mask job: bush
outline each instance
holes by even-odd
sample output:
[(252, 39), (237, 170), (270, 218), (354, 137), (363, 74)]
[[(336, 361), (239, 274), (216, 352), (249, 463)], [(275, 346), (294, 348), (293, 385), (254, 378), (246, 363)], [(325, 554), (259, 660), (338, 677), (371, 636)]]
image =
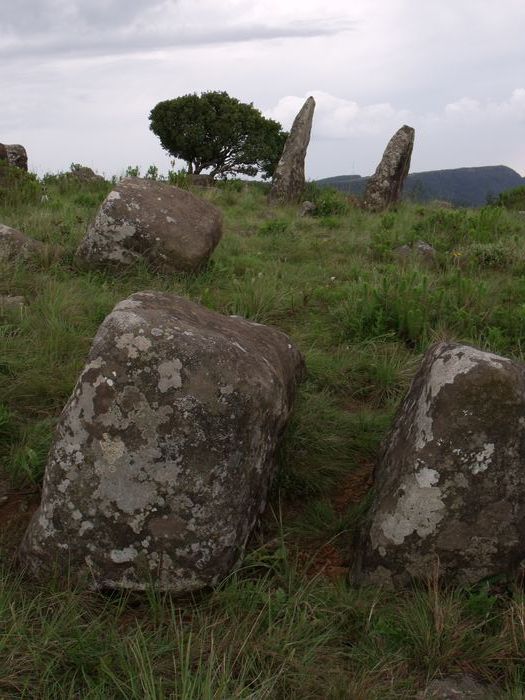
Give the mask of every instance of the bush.
[(525, 210), (525, 186), (521, 186), (511, 190), (501, 193), (497, 201), (498, 204), (508, 209), (517, 210)]

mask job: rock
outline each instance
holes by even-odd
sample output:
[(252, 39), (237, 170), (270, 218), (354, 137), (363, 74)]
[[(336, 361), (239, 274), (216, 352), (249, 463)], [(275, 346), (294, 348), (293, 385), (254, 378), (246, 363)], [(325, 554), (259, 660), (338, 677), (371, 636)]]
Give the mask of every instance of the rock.
[(84, 369), (61, 416), (46, 469), (41, 506), (28, 528), (21, 550), (21, 559), (36, 576), (67, 559), (74, 580), (84, 580), (91, 588), (144, 589), (153, 583), (160, 589), (181, 593), (216, 584), (240, 563), (248, 536), (265, 503), (275, 467), (274, 454), (292, 406), (296, 385), (303, 372), (303, 358), (289, 338), (280, 331), (236, 317), (226, 317), (172, 294), (138, 292), (116, 306), (99, 328)]
[(381, 212), (399, 200), (405, 180), (409, 171), (415, 133), (412, 127), (405, 125), (396, 132), (389, 142), (375, 173), (369, 180), (363, 198), (363, 208), (373, 212)]
[(417, 258), (426, 266), (431, 267), (435, 265), (436, 261), (436, 250), (429, 244), (424, 241), (419, 240), (410, 245), (405, 244), (397, 248), (393, 251), (395, 256), (402, 262)]
[(2, 224), (0, 224), (0, 263), (18, 258), (26, 260), (32, 256), (42, 253), (45, 247), (42, 243), (31, 238), (19, 231)]
[(400, 588), (411, 584), (411, 579), (426, 579), (439, 564), (439, 574), (446, 583), (472, 585), (487, 577), (516, 574), (525, 558), (525, 365), (466, 345), (441, 343), (430, 348), (395, 419), (392, 431), (386, 440), (375, 475), (374, 499), (361, 533), (353, 576), (355, 583), (378, 584)]
[(316, 206), (313, 202), (309, 201), (304, 201), (301, 205), (299, 212), (299, 217), (312, 216), (316, 213)]
[(90, 226), (77, 251), (78, 260), (91, 267), (110, 265), (117, 266), (127, 266), (141, 259), (146, 260), (152, 267), (170, 272), (196, 270), (206, 262), (221, 238), (222, 232), (222, 215), (216, 207), (187, 191), (165, 183), (139, 178), (124, 178), (105, 199), (94, 221)]
[(280, 159), (275, 171), (269, 195), (269, 202), (289, 203), (297, 201), (303, 192), (305, 185), (305, 159), (310, 137), (312, 123), (315, 106), (315, 101), (313, 97), (309, 97), (294, 120), (292, 127), (287, 139)]
[(208, 188), (215, 186), (215, 180), (212, 175), (200, 174), (188, 174), (187, 177), (190, 185), (195, 186), (193, 187)]
[(10, 165), (17, 167), (22, 170), (27, 171), (28, 169), (28, 161), (26, 149), (22, 145), (16, 144), (11, 145), (6, 145), (7, 159)]
[(4, 144), (0, 143), (0, 162), (4, 162), (3, 161), (7, 162), (8, 160), (7, 148)]
[(418, 694), (417, 700), (496, 700), (495, 688), (480, 684), (471, 676), (467, 674), (461, 674), (445, 678), (433, 680), (422, 693)]
[(95, 173), (91, 168), (77, 164), (72, 164), (70, 172), (66, 173), (67, 178), (76, 181), (80, 183), (86, 183), (105, 182), (104, 177)]
[(0, 295), (0, 311), (5, 310), (22, 310), (25, 305), (25, 300), (23, 296)]

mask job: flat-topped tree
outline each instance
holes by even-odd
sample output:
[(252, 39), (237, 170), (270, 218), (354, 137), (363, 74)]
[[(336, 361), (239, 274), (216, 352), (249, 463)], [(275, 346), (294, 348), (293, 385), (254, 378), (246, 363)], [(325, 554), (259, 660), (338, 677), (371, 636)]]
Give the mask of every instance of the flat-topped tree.
[(157, 103), (150, 113), (150, 129), (159, 137), (162, 147), (174, 157), (186, 161), (189, 174), (198, 174), (209, 170), (212, 177), (223, 177), (229, 174), (260, 175), (265, 179), (272, 176), (287, 136), (278, 122), (264, 117), (252, 104), (243, 103), (224, 92), (205, 92), (200, 95), (190, 94)]

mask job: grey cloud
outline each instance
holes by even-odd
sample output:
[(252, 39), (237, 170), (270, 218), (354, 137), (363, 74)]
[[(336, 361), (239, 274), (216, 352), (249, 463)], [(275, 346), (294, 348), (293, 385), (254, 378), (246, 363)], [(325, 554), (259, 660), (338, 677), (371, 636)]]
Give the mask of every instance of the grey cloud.
[[(124, 26), (109, 22), (111, 30), (88, 31), (79, 35), (74, 32), (54, 32), (34, 34), (22, 40), (0, 44), (0, 58), (4, 60), (42, 56), (99, 56), (128, 54), (154, 50), (207, 46), (252, 41), (321, 37), (339, 34), (351, 30), (355, 24), (347, 19), (322, 19), (274, 25), (266, 24), (249, 24), (227, 25), (221, 28), (172, 27), (161, 31), (147, 28), (147, 18), (140, 13), (139, 3), (143, 0), (135, 0), (128, 9), (128, 24)], [(84, 13), (92, 22), (99, 21), (103, 7), (116, 9), (117, 0), (97, 0), (89, 14)], [(142, 26), (131, 27), (131, 19), (142, 20)], [(62, 4), (52, 0), (46, 0), (48, 6)], [(165, 3), (156, 3), (157, 14)], [(104, 22), (104, 27), (108, 26), (108, 22)]]
[(0, 33), (8, 33), (17, 37), (25, 37), (50, 31), (55, 32), (66, 30), (73, 33), (79, 29), (88, 29), (126, 26), (140, 16), (170, 5), (174, 5), (178, 0), (149, 0), (146, 10), (144, 0), (16, 0), (10, 7), (9, 12), (0, 18)]

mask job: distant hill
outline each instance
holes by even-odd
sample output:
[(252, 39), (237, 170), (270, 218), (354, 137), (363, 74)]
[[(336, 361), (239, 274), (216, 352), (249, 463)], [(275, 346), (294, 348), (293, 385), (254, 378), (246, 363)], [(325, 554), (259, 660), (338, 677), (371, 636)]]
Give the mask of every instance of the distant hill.
[[(403, 195), (404, 198), (423, 202), (433, 200), (444, 200), (459, 206), (481, 206), (487, 203), (487, 198), (496, 196), (505, 191), (517, 187), (525, 185), (525, 180), (515, 171), (507, 166), (498, 166), (470, 167), (413, 173), (408, 176)], [(366, 186), (368, 178), (357, 175), (343, 175), (317, 180), (318, 186), (333, 187), (347, 193), (362, 195)]]

